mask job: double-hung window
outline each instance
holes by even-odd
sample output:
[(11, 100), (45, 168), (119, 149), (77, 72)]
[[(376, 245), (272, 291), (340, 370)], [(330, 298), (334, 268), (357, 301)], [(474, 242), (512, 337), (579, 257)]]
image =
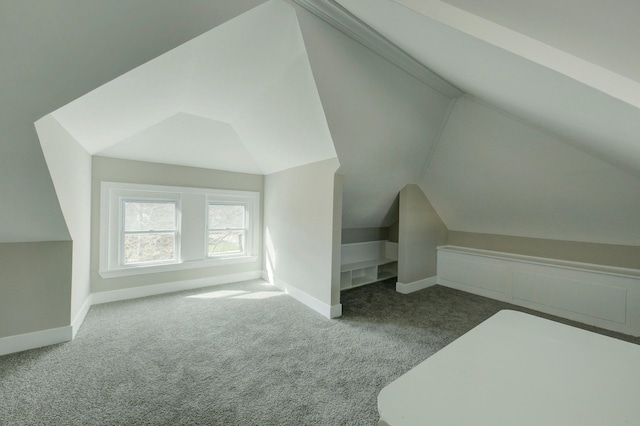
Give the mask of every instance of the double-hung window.
[(178, 249), (177, 202), (173, 201), (137, 199), (121, 199), (121, 213), (122, 217), (120, 221), (122, 229), (120, 239), (120, 261), (122, 266), (174, 262), (178, 261)]
[(260, 261), (260, 192), (188, 187), (179, 187), (109, 182), (101, 182), (100, 238), (100, 276), (105, 278), (234, 264)]
[(208, 202), (208, 236), (207, 253), (208, 257), (241, 256), (247, 254), (247, 245), (248, 223), (247, 205), (242, 203), (232, 203)]

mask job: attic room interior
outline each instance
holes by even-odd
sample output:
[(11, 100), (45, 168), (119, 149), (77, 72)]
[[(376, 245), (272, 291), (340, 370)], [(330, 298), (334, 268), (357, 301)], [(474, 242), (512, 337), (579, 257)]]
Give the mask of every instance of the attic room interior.
[[(180, 303), (227, 303), (242, 297), (271, 311), (255, 322), (277, 324), (283, 293), (313, 338), (331, 340), (327, 330), (345, 326), (354, 345), (377, 323), (389, 328), (419, 343), (431, 336), (409, 317), (408, 303), (440, 333), (422, 348), (389, 349), (394, 367), (357, 392), (369, 405), (351, 418), (292, 413), (307, 424), (367, 424), (364, 418), (392, 426), (425, 404), (405, 394), (429, 398), (449, 416), (455, 388), (413, 389), (411, 371), (440, 380), (439, 371), (459, 370), (459, 352), (485, 351), (471, 345), (475, 338), (498, 350), (508, 350), (485, 325), (505, 322), (566, 343), (566, 353), (579, 352), (586, 340), (619, 361), (619, 370), (601, 369), (603, 384), (620, 387), (631, 400), (639, 395), (628, 386), (639, 377), (627, 367), (640, 359), (640, 108), (639, 5), (630, 0), (615, 2), (468, 0), (231, 0), (36, 1), (1, 0), (0, 7), (1, 98), (0, 131), (0, 184), (2, 225), (0, 235), (0, 380), (18, 384), (14, 362), (81, 346), (87, 324), (120, 305), (124, 309), (186, 292)], [(493, 308), (514, 309), (597, 331), (597, 339), (501, 312), (485, 321)], [(611, 421), (640, 415), (637, 408), (603, 410)], [(162, 423), (168, 419), (148, 417), (151, 409), (127, 421)], [(383, 370), (374, 360), (387, 352), (371, 352), (367, 368)], [(497, 354), (494, 368), (519, 368)], [(237, 413), (227, 425), (258, 421)], [(459, 322), (460, 332), (450, 333), (446, 321)], [(25, 411), (6, 402), (6, 414)], [(139, 247), (158, 246), (150, 256)], [(8, 384), (0, 394), (17, 391)]]

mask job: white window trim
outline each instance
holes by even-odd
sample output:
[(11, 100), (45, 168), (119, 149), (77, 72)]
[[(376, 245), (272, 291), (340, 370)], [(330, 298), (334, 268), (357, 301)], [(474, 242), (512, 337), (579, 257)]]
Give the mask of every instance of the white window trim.
[[(100, 232), (100, 254), (99, 275), (103, 278), (111, 278), (135, 275), (183, 270), (252, 262), (259, 260), (260, 234), (260, 193), (251, 191), (224, 190), (216, 189), (136, 184), (114, 182), (101, 182)], [(177, 252), (178, 261), (174, 263), (166, 263), (131, 265), (123, 266), (119, 264), (120, 198), (134, 199), (169, 200), (177, 201), (178, 210), (177, 229), (179, 238)], [(218, 257), (208, 257), (207, 237), (204, 245), (201, 259), (184, 259), (181, 241), (182, 235), (182, 197), (186, 194), (203, 195), (204, 202), (202, 213), (204, 220), (203, 237), (208, 233), (208, 202), (224, 201), (247, 204), (248, 223), (247, 248), (246, 255)]]
[[(205, 253), (208, 259), (228, 259), (238, 257), (243, 257), (252, 252), (254, 243), (251, 238), (251, 219), (253, 207), (245, 199), (241, 200), (233, 197), (216, 197), (215, 200), (212, 196), (208, 196), (206, 204), (207, 208), (207, 222), (206, 227), (207, 237), (205, 241)], [(209, 227), (208, 216), (208, 209), (211, 204), (226, 205), (235, 205), (233, 206), (242, 205), (245, 209), (245, 224), (244, 228), (238, 228), (238, 230), (245, 230), (245, 249), (244, 253), (236, 254), (226, 254), (213, 256), (209, 256), (208, 235), (211, 230), (216, 231), (216, 229), (212, 229)]]
[[(119, 210), (118, 227), (118, 234), (117, 247), (118, 255), (117, 259), (118, 263), (118, 268), (125, 268), (130, 269), (145, 266), (152, 266), (178, 263), (181, 257), (180, 254), (181, 242), (180, 238), (181, 212), (180, 198), (175, 199), (171, 198), (167, 198), (163, 193), (164, 197), (147, 196), (145, 192), (145, 196), (141, 199), (139, 196), (131, 197), (124, 195), (118, 197)], [(124, 228), (125, 202), (160, 203), (173, 203), (175, 206), (175, 213), (174, 222), (175, 230), (170, 231), (175, 233), (175, 238), (174, 259), (157, 261), (134, 263), (126, 265), (124, 262), (125, 254), (122, 250), (124, 243), (124, 237), (127, 232)]]

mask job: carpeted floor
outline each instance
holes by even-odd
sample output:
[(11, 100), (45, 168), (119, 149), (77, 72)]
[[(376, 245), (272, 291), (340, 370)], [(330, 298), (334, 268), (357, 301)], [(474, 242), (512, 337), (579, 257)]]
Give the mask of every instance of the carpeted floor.
[[(438, 286), (408, 295), (396, 294), (393, 283), (378, 283), (342, 293), (343, 317), (330, 321), (260, 280), (236, 284), (93, 306), (74, 342), (0, 357), (0, 424), (5, 425), (188, 425), (375, 425), (378, 421), (376, 399), (381, 388), (502, 308), (519, 309), (507, 304)], [(636, 343), (640, 340), (614, 335)]]

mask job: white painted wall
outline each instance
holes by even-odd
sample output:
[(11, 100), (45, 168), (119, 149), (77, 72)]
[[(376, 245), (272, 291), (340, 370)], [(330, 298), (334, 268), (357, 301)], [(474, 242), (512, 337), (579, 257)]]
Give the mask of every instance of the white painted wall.
[[(334, 275), (334, 267), (339, 271), (339, 260), (334, 259), (334, 244), (339, 244), (339, 240), (335, 236), (334, 201), (335, 173), (339, 166), (337, 159), (331, 159), (272, 174), (265, 176), (265, 207), (264, 211), (265, 269), (270, 280), (293, 296), (329, 317), (335, 296), (336, 286), (339, 294), (339, 273)], [(336, 276), (338, 282), (334, 283)]]
[(342, 236), (342, 223), (344, 176), (337, 173), (334, 176), (333, 220), (332, 245), (332, 266), (331, 305), (336, 306), (340, 305), (340, 275)]
[(511, 116), (465, 97), (458, 100), (420, 186), (442, 218), (449, 230), (571, 241), (632, 245), (640, 245), (640, 179), (619, 169)]
[[(95, 293), (180, 282), (200, 280), (210, 277), (213, 281), (218, 277), (243, 275), (254, 272), (258, 277), (262, 270), (262, 255), (253, 262), (217, 266), (112, 278), (102, 278), (99, 274), (100, 226), (100, 185), (102, 181), (157, 185), (207, 188), (233, 190), (242, 190), (259, 192), (263, 200), (264, 177), (259, 175), (221, 171), (118, 159), (94, 156), (93, 161), (92, 179), (91, 272), (91, 291)], [(262, 231), (262, 207), (258, 232)]]
[(417, 185), (408, 185), (399, 193), (399, 222), (398, 255), (398, 283), (409, 284), (437, 276), (437, 254), (436, 247), (447, 243), (447, 229), (440, 217), (422, 191)]
[(314, 76), (340, 163), (340, 173), (344, 175), (343, 228), (359, 228), (388, 226), (397, 219), (397, 209), (391, 209), (399, 191), (408, 183), (417, 183), (431, 147), (446, 116), (449, 99), (319, 19), (298, 5), (297, 12)]
[(70, 322), (74, 319), (81, 309), (90, 294), (90, 267), (91, 211), (91, 157), (82, 147), (50, 114), (35, 123), (45, 159), (51, 176), (65, 221), (73, 243), (72, 269), (71, 292), (71, 303)]
[[(0, 338), (64, 327), (69, 327), (70, 323), (69, 315), (71, 306), (72, 248), (71, 241), (53, 241), (51, 242), (0, 243), (0, 315)], [(4, 349), (0, 347), (0, 353), (7, 353)], [(70, 332), (67, 341), (72, 337)]]

